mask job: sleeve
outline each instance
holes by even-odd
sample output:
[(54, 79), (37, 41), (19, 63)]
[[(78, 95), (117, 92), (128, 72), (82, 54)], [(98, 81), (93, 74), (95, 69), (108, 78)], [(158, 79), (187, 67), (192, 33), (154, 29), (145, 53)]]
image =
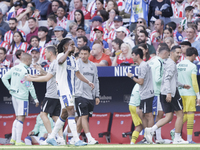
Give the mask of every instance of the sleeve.
[(147, 70), (145, 65), (144, 67), (143, 65), (139, 67), (138, 79), (139, 78), (140, 78), (144, 79), (146, 74), (147, 74)]
[(45, 16), (47, 14), (47, 10), (50, 3), (51, 2), (48, 2), (44, 5), (42, 6), (44, 6), (43, 9), (40, 10), (40, 14), (41, 16)]
[[(30, 86), (28, 88), (29, 91), (34, 100), (38, 98), (37, 97), (36, 94), (35, 89), (32, 82), (30, 82)], [(27, 81), (26, 80), (26, 82), (27, 82)]]
[(97, 98), (98, 96), (98, 99), (100, 94), (99, 85), (98, 72), (97, 68), (94, 64), (95, 70), (94, 82), (95, 88), (95, 98)]
[(7, 73), (6, 71), (6, 74), (2, 77), (2, 81), (4, 85), (5, 85), (8, 90), (10, 90), (11, 85), (10, 84), (8, 80), (11, 78), (12, 70), (11, 68)]
[(39, 116), (38, 114), (36, 121), (36, 123), (33, 130), (32, 130), (36, 135), (39, 131)]
[(166, 71), (164, 72), (166, 72), (164, 76), (164, 85), (167, 93), (171, 93), (171, 90), (170, 83), (175, 71), (175, 69), (171, 67), (171, 65), (170, 64), (166, 64)]
[(162, 16), (165, 17), (169, 17), (173, 16), (173, 12), (170, 1), (169, 1), (166, 3), (170, 6), (166, 8), (168, 9), (166, 9), (162, 10)]
[(199, 88), (197, 78), (197, 72), (196, 65), (192, 72), (191, 76), (192, 80), (192, 85), (195, 92), (195, 93), (199, 93)]

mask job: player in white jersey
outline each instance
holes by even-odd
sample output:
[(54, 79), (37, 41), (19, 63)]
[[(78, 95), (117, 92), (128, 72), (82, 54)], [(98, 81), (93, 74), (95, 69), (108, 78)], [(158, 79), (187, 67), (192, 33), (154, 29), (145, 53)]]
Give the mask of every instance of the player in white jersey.
[(65, 123), (65, 121), (68, 117), (68, 124), (70, 128), (73, 135), (73, 137), (75, 141), (75, 146), (82, 146), (87, 144), (79, 139), (77, 132), (75, 120), (74, 101), (75, 75), (82, 81), (88, 84), (92, 89), (94, 88), (94, 84), (90, 82), (78, 71), (78, 67), (77, 67), (75, 58), (72, 55), (75, 49), (74, 42), (71, 38), (66, 38), (62, 40), (58, 46), (58, 52), (57, 61), (58, 59), (57, 70), (56, 79), (58, 92), (62, 108), (62, 113), (58, 120), (57, 121), (53, 130), (50, 136), (48, 137), (47, 142), (48, 143), (52, 145), (56, 146), (57, 144), (55, 140), (55, 137), (58, 132), (63, 126)]

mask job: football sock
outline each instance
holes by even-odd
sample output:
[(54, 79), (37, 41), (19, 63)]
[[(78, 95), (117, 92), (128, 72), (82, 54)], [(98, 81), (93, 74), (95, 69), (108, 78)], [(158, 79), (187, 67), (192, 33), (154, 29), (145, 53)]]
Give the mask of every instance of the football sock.
[(68, 118), (68, 124), (70, 128), (72, 134), (75, 141), (76, 142), (80, 140), (77, 133), (77, 129), (75, 119), (75, 117), (71, 116), (69, 117)]
[(183, 125), (187, 120), (187, 114), (184, 114), (183, 121)]
[(16, 125), (18, 121), (18, 120), (15, 119), (12, 126), (12, 135), (11, 139), (16, 140)]
[(23, 122), (18, 120), (16, 124), (16, 142), (19, 143), (21, 142), (21, 138), (23, 130)]
[[(192, 141), (193, 125), (194, 123), (194, 113), (192, 114), (187, 114), (187, 136), (188, 134), (187, 139), (188, 141)], [(190, 135), (190, 136), (189, 137), (189, 135)], [(189, 138), (189, 139), (188, 140), (188, 138)]]
[(32, 145), (32, 140), (30, 136), (27, 136), (24, 141), (25, 141), (25, 144), (28, 145)]
[(51, 140), (51, 138), (55, 138), (56, 135), (60, 129), (64, 126), (65, 122), (66, 121), (60, 118), (62, 117), (59, 117), (56, 122), (51, 134), (49, 137)]
[(156, 132), (156, 139), (158, 140), (162, 140), (161, 133), (161, 127), (157, 129)]
[(135, 144), (135, 143), (139, 136), (139, 132), (137, 131), (133, 131), (132, 136), (131, 142)]
[(87, 134), (86, 132), (86, 136), (89, 142), (90, 140), (91, 142), (92, 138), (91, 133), (89, 131)]
[(152, 130), (153, 135), (158, 128), (156, 124), (151, 128)]
[(181, 133), (175, 133), (175, 137), (174, 140), (176, 140), (180, 138), (181, 138)]

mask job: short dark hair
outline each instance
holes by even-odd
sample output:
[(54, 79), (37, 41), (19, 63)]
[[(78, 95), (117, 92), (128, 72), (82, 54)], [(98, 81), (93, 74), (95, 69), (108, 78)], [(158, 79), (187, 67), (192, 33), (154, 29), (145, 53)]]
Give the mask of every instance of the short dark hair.
[(30, 42), (33, 41), (31, 40), (35, 38), (39, 41), (40, 40), (38, 36), (33, 36), (30, 38)]
[(34, 22), (38, 21), (35, 19), (37, 18), (31, 17), (27, 20), (32, 20), (30, 19), (34, 20)]
[(140, 33), (144, 33), (147, 38), (148, 36), (148, 32), (145, 30), (141, 30)]
[(174, 30), (175, 30), (177, 26), (175, 22), (174, 23), (173, 21), (166, 24), (167, 25), (173, 29)]
[(57, 22), (57, 20), (55, 15), (48, 15), (47, 19), (48, 19), (55, 22), (56, 24)]
[(16, 18), (10, 18), (10, 20), (13, 20), (17, 23), (18, 22)]
[(188, 47), (190, 48), (187, 48), (186, 52), (186, 56), (192, 56), (194, 53), (197, 57), (198, 56), (198, 52), (196, 48), (192, 47)]
[(194, 7), (192, 6), (187, 6), (185, 9), (185, 11), (190, 11), (194, 9)]
[(184, 41), (179, 44), (181, 45), (186, 45), (191, 47), (191, 43), (188, 41)]
[(182, 48), (178, 45), (176, 45), (172, 47), (170, 51), (173, 52), (178, 48), (180, 49)]
[(54, 45), (50, 45), (46, 47), (47, 51), (48, 51), (52, 52), (56, 57), (57, 50), (55, 46)]
[(0, 47), (0, 50), (3, 50), (4, 54), (4, 56), (7, 52), (5, 48), (4, 47)]
[(65, 38), (61, 40), (57, 47), (58, 53), (62, 53), (64, 49), (64, 45), (67, 44), (69, 44), (67, 43), (73, 39), (70, 38)]
[(38, 29), (38, 33), (40, 31), (44, 31), (45, 33), (48, 32), (48, 28), (44, 26), (40, 26)]
[(50, 3), (57, 2), (59, 4), (59, 8), (61, 6), (63, 6), (62, 2), (61, 2), (58, 0), (54, 0)]
[(122, 43), (124, 43), (123, 40), (119, 39), (120, 38), (116, 38), (113, 40), (111, 41), (119, 45), (119, 49), (120, 48)]
[(159, 48), (159, 52), (160, 54), (163, 50), (164, 51), (170, 52), (170, 50), (168, 46), (162, 46)]
[(86, 36), (80, 36), (76, 38), (78, 39), (76, 40), (80, 39), (84, 39), (82, 40), (87, 43), (88, 40)]
[(143, 50), (139, 48), (137, 48), (133, 50), (132, 53), (133, 54), (134, 52), (135, 55), (139, 55), (142, 60), (143, 58)]
[(24, 51), (25, 50), (19, 49), (18, 49), (15, 54), (18, 59), (19, 59), (19, 57)]
[(90, 48), (89, 47), (85, 45), (86, 46), (84, 46), (79, 49), (81, 53), (82, 50), (87, 51), (90, 53)]
[(195, 22), (197, 26), (199, 22), (200, 24), (200, 18), (198, 18)]

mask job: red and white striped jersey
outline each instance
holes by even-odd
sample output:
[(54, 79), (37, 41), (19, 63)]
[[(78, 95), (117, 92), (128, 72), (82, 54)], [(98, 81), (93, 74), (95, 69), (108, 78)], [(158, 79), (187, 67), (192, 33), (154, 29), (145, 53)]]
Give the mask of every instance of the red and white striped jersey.
[[(114, 22), (115, 21), (109, 23), (109, 28), (114, 29), (115, 29)], [(107, 21), (105, 22), (105, 26), (106, 28)], [(104, 27), (104, 26), (103, 25), (103, 27)]]
[[(89, 13), (83, 6), (81, 9), (83, 13), (85, 19), (91, 19), (90, 11)], [(67, 19), (70, 20), (74, 20), (74, 13), (76, 10), (75, 8), (73, 11), (69, 12)]]
[[(116, 38), (116, 33), (115, 29), (113, 29), (109, 32), (108, 37), (108, 39), (112, 40)], [(130, 31), (126, 28), (128, 33), (130, 33)], [(127, 36), (128, 36), (128, 35), (127, 34)]]
[[(4, 41), (5, 41), (10, 45), (12, 42), (14, 33), (10, 30), (6, 32), (4, 37)], [(19, 29), (16, 30), (21, 32), (24, 39), (26, 42), (26, 37), (24, 31), (23, 31)]]
[[(182, 54), (180, 58), (177, 62), (178, 63), (185, 59), (185, 56)], [(200, 61), (200, 57), (198, 55), (195, 60), (198, 61)]]
[(185, 7), (187, 6), (185, 2), (184, 2), (181, 4), (180, 4), (179, 8), (177, 2), (172, 2), (171, 4), (173, 11), (174, 16), (172, 17), (176, 18), (180, 18), (184, 17), (183, 13), (184, 14)]
[[(150, 35), (151, 43), (159, 42), (157, 38), (154, 36), (157, 32), (155, 29)], [(160, 38), (163, 39), (163, 35), (160, 35)]]
[[(38, 20), (42, 20), (41, 19), (40, 13), (37, 17)], [(30, 17), (34, 17), (35, 19), (35, 13), (32, 13), (34, 14)]]
[[(90, 33), (90, 41), (93, 42), (96, 38), (95, 30), (94, 32), (93, 29), (94, 29), (93, 27)], [(103, 40), (107, 41), (108, 37), (108, 30), (105, 28), (103, 28)]]
[[(46, 59), (45, 52), (45, 48), (44, 48), (40, 46), (39, 48), (40, 50), (40, 57), (44, 59), (45, 61)], [(31, 50), (35, 47), (33, 47), (28, 51), (26, 52), (30, 54), (31, 54)]]
[(125, 4), (123, 0), (118, 0), (117, 2), (116, 0), (118, 7), (118, 9), (119, 11), (123, 11), (125, 8)]
[[(97, 9), (96, 8), (96, 1), (95, 0), (90, 3), (89, 4), (87, 8), (87, 11), (90, 12), (91, 16), (93, 16)], [(104, 0), (104, 8), (106, 8), (106, 0)]]
[(59, 20), (57, 16), (57, 26), (60, 26), (65, 29), (67, 26), (67, 18), (65, 16), (61, 19), (63, 20)]
[(0, 47), (4, 47), (7, 51), (8, 49), (8, 43), (4, 41), (1, 41), (0, 43)]
[(0, 65), (1, 68), (9, 68), (11, 63), (10, 61), (5, 58), (1, 64)]
[(8, 52), (6, 53), (9, 54), (13, 54), (14, 55), (18, 49), (21, 49), (25, 51), (26, 53), (27, 51), (28, 45), (29, 44), (25, 42), (21, 42), (19, 46), (16, 46), (16, 43), (13, 50), (12, 49), (12, 45), (10, 48)]

